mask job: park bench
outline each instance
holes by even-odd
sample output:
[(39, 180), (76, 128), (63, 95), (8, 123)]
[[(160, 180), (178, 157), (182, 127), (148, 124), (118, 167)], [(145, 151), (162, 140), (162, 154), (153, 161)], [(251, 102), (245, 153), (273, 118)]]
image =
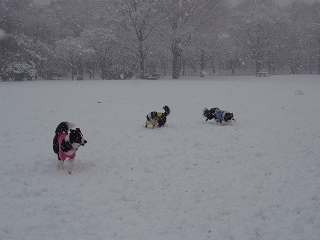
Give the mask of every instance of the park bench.
[(155, 73), (151, 75), (144, 76), (143, 79), (154, 80), (156, 80), (163, 76), (162, 74), (157, 74)]
[(263, 72), (261, 71), (256, 73), (256, 77), (270, 77), (270, 73), (266, 72)]

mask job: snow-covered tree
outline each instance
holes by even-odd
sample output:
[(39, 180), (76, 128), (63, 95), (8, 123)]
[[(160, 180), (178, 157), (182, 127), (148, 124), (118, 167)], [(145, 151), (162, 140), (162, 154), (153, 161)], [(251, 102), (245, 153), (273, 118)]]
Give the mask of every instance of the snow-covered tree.
[(291, 66), (295, 71), (300, 70), (308, 69), (309, 73), (317, 69), (319, 75), (320, 73), (320, 3), (309, 4), (301, 1), (295, 1), (288, 7), (289, 19), (291, 26), (292, 31), (290, 35), (290, 38), (288, 47), (292, 53), (290, 60)]
[[(87, 49), (92, 49), (96, 60), (99, 64), (101, 71), (101, 75), (102, 79), (114, 79), (114, 66), (121, 54), (119, 54), (119, 47), (116, 43), (117, 41), (116, 37), (114, 33), (114, 29), (105, 27), (93, 27), (86, 30), (82, 33), (81, 38)], [(90, 57), (91, 64), (94, 64), (93, 56)]]
[(144, 79), (145, 71), (145, 63), (148, 51), (153, 45), (152, 41), (148, 41), (151, 35), (154, 31), (158, 24), (159, 19), (159, 15), (157, 7), (157, 0), (117, 0), (119, 1), (114, 1), (117, 15), (115, 23), (120, 28), (116, 33), (121, 41), (122, 45), (128, 50), (135, 54), (139, 62), (139, 69), (140, 77)]
[(56, 47), (55, 51), (57, 55), (61, 57), (64, 61), (68, 62), (71, 71), (72, 79), (73, 80), (75, 75), (77, 74), (82, 77), (83, 77), (83, 61), (86, 57), (86, 56), (94, 51), (93, 49), (89, 47), (85, 47), (85, 45), (81, 39), (80, 37), (76, 38), (71, 37), (67, 37), (67, 38), (60, 40), (56, 43)]
[(47, 43), (49, 33), (44, 24), (42, 29), (41, 26), (41, 12), (42, 8), (34, 5), (32, 1), (26, 0), (18, 1), (16, 0), (0, 1), (0, 28), (7, 33), (6, 38), (0, 40), (0, 69), (5, 70), (8, 66), (16, 63), (25, 64), (29, 64), (32, 62), (37, 70), (41, 70), (42, 63), (48, 60), (47, 59), (51, 57), (53, 53), (51, 45)]
[(211, 16), (207, 20), (206, 25), (200, 28), (196, 35), (195, 33), (189, 45), (185, 50), (183, 56), (184, 69), (186, 64), (194, 70), (192, 71), (198, 71), (200, 68), (200, 76), (203, 77), (208, 74), (209, 74), (206, 69), (210, 67), (209, 71), (215, 74), (216, 70), (216, 64), (222, 56), (228, 55), (229, 50), (232, 46), (228, 32), (228, 24), (230, 21), (230, 13), (229, 6), (223, 1), (213, 9)]
[(234, 18), (233, 31), (233, 35), (237, 44), (238, 48), (243, 48), (239, 51), (247, 51), (253, 59), (255, 67), (255, 71), (258, 72), (262, 70), (264, 57), (267, 51), (273, 43), (273, 39), (277, 36), (277, 34), (275, 26), (281, 22), (282, 20), (280, 12), (280, 7), (272, 0), (244, 0), (239, 4), (235, 10)]
[(313, 16), (312, 27), (312, 31), (314, 38), (313, 37), (315, 43), (314, 50), (313, 52), (317, 52), (317, 72), (320, 76), (320, 4), (319, 2), (315, 2), (313, 6)]
[(4, 81), (12, 80), (19, 81), (27, 80), (31, 80), (36, 76), (36, 72), (35, 65), (33, 62), (25, 63), (27, 62), (13, 62), (9, 64), (2, 70), (1, 77)]
[(200, 30), (207, 27), (215, 13), (216, 8), (225, 1), (223, 0), (159, 0), (161, 9), (160, 10), (163, 15), (163, 19), (165, 20), (163, 27), (164, 33), (163, 33), (171, 47), (172, 54), (173, 58), (172, 63), (172, 79), (178, 79), (180, 75), (182, 65), (181, 63), (181, 59), (183, 51), (188, 47), (193, 40), (194, 36), (199, 33)]
[(59, 38), (63, 39), (69, 36), (74, 37), (80, 37), (82, 31), (88, 27), (92, 26), (93, 23), (96, 16), (96, 13), (99, 9), (99, 1), (95, 0), (55, 0), (51, 2), (49, 7), (55, 14), (55, 19), (58, 23), (60, 27), (56, 29)]

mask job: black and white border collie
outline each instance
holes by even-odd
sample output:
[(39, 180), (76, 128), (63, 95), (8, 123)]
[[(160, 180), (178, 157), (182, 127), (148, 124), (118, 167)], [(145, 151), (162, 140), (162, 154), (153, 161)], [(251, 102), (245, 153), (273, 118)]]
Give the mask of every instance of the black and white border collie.
[(74, 163), (74, 159), (76, 155), (76, 152), (79, 147), (80, 146), (84, 146), (87, 142), (83, 137), (80, 128), (72, 129), (75, 125), (73, 123), (67, 122), (61, 122), (57, 127), (55, 131), (55, 135), (53, 139), (53, 150), (57, 155), (60, 162), (60, 169), (64, 169), (64, 160), (68, 158), (70, 162), (70, 166), (68, 172), (71, 175), (72, 171)]
[(145, 126), (147, 129), (148, 125), (152, 125), (153, 129), (157, 124), (159, 128), (166, 124), (167, 117), (170, 113), (171, 110), (170, 109), (166, 104), (163, 108), (164, 109), (164, 113), (160, 112), (153, 111), (146, 116), (147, 119), (145, 123)]
[(228, 123), (232, 123), (232, 121), (236, 121), (234, 117), (234, 114), (228, 111), (222, 110), (221, 110), (218, 108), (213, 108), (209, 109), (205, 108), (203, 112), (204, 117), (206, 117), (206, 121), (210, 120), (215, 119), (215, 121), (221, 123), (222, 125), (226, 125)]

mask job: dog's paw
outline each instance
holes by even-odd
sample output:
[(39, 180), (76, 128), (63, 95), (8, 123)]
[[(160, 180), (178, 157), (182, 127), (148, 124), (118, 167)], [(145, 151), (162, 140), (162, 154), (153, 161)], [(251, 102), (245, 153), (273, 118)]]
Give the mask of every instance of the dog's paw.
[(235, 119), (232, 119), (227, 121), (228, 124), (233, 124), (231, 123), (235, 122)]

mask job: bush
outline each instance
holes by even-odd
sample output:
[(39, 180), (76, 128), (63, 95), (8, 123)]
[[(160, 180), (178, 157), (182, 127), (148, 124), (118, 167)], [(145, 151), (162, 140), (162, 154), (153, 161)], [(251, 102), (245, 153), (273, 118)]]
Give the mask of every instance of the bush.
[(35, 68), (34, 69), (34, 64), (30, 63), (24, 63), (26, 62), (21, 63), (17, 62), (14, 62), (10, 64), (2, 71), (1, 76), (1, 78), (5, 81), (12, 80), (16, 81), (31, 80), (35, 77), (37, 72)]

